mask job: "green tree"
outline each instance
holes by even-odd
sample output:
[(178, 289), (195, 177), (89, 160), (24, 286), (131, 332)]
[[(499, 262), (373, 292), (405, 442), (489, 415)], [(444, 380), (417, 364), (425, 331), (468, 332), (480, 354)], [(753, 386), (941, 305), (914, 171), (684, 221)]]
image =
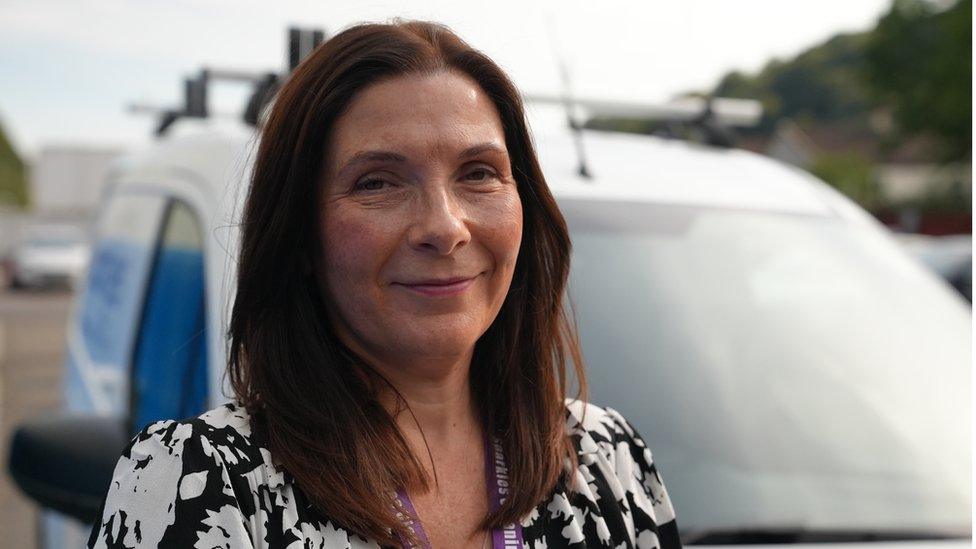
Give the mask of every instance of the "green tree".
[(871, 160), (855, 152), (823, 153), (817, 156), (810, 167), (810, 172), (828, 183), (869, 211), (875, 211), (882, 205), (883, 199), (879, 183)]
[(971, 158), (972, 136), (971, 70), (972, 66), (972, 23), (971, 0), (960, 0), (947, 9), (941, 9), (935, 2), (923, 0), (895, 0), (889, 12), (884, 15), (871, 35), (865, 51), (865, 76), (870, 89), (879, 102), (892, 110), (899, 134), (908, 135), (928, 133), (941, 139), (944, 160), (960, 160)]
[(25, 208), (28, 202), (27, 176), (25, 164), (17, 154), (0, 126), (0, 205), (11, 205)]
[(777, 122), (784, 117), (813, 120), (824, 122), (860, 120), (865, 124), (870, 107), (871, 97), (861, 78), (864, 59), (863, 52), (867, 37), (866, 33), (836, 35), (824, 43), (809, 49), (788, 61), (772, 60), (757, 74), (752, 76), (736, 71), (730, 72), (723, 77), (712, 93), (718, 96), (758, 99), (763, 103), (764, 115), (761, 124), (754, 132), (764, 134), (771, 133)]

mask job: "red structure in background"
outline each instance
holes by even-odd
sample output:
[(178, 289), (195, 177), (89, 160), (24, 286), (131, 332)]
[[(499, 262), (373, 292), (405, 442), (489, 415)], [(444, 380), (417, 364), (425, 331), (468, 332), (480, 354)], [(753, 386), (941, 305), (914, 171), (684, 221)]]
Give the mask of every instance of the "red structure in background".
[(911, 232), (928, 235), (939, 236), (958, 234), (972, 234), (972, 213), (935, 213), (925, 214), (915, 217), (911, 226), (906, 226), (905, 220), (905, 214), (895, 211), (886, 211), (874, 214), (880, 221), (893, 230), (901, 232)]

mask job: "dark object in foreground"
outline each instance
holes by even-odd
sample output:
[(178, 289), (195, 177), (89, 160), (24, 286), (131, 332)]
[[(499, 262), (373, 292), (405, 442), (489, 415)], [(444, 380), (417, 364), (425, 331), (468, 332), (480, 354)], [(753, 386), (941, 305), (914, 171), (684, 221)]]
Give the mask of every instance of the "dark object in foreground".
[(42, 505), (88, 523), (94, 522), (119, 456), (128, 441), (125, 425), (117, 419), (91, 416), (64, 415), (37, 418), (20, 425), (12, 439), (9, 460), (9, 472), (20, 489), (27, 495)]
[(697, 532), (684, 532), (682, 536), (684, 544), (707, 545), (736, 545), (822, 543), (855, 543), (889, 541), (929, 540), (934, 539), (960, 539), (969, 537), (969, 533), (962, 531), (930, 531), (906, 529), (902, 530), (821, 530), (796, 527), (798, 528), (767, 528), (731, 529)]

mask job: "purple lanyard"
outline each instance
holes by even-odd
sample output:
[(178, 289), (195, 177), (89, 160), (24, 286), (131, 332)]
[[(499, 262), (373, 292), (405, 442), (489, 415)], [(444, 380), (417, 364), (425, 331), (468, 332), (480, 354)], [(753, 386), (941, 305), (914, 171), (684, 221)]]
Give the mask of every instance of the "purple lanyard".
[[(509, 476), (501, 442), (492, 437), (491, 444), (486, 436), (485, 445), (485, 470), (491, 510), (496, 511), (505, 500), (509, 492)], [(396, 508), (397, 518), (403, 522), (419, 541), (421, 549), (431, 549), (431, 543), (419, 520), (415, 509), (406, 492), (401, 489), (396, 494)], [(521, 524), (517, 522), (498, 528), (494, 528), (491, 532), (493, 549), (523, 548), (523, 536)], [(401, 536), (401, 542), (404, 549), (412, 549), (417, 546), (412, 544)]]

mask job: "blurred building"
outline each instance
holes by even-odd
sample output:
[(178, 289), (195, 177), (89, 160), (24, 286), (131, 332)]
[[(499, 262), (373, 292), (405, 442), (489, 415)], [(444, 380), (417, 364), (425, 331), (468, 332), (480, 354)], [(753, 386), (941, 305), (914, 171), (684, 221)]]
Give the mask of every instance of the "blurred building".
[(9, 252), (32, 227), (44, 225), (56, 225), (60, 227), (74, 227), (80, 232), (87, 232), (97, 210), (106, 184), (108, 171), (113, 160), (124, 151), (120, 148), (98, 147), (83, 145), (61, 145), (44, 147), (33, 161), (28, 161), (29, 174), (28, 183), (29, 205), (27, 209), (11, 206), (0, 206), (0, 257)]
[(30, 181), (32, 210), (37, 214), (46, 216), (85, 217), (93, 215), (104, 189), (108, 169), (112, 161), (122, 153), (122, 149), (73, 145), (44, 147), (32, 165)]

